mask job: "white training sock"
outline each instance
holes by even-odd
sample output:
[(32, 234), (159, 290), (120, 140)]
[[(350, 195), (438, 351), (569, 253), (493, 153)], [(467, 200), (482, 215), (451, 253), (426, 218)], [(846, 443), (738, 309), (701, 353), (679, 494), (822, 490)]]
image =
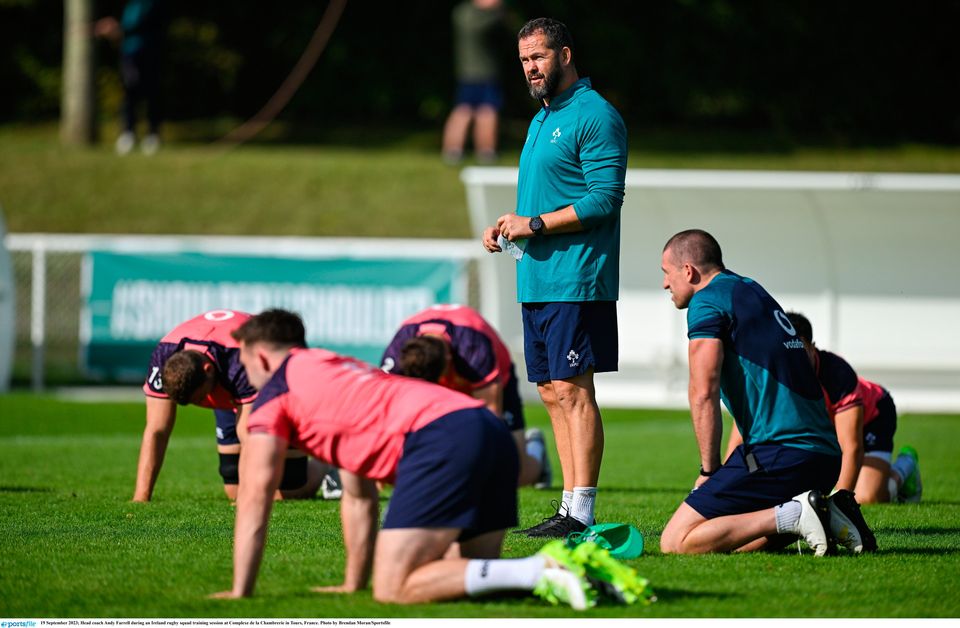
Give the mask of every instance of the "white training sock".
[(525, 450), (526, 454), (539, 462), (542, 462), (546, 455), (546, 450), (543, 440), (537, 439), (535, 440), (525, 440)]
[(900, 484), (902, 484), (902, 480), (896, 473), (891, 473), (890, 477), (888, 477), (888, 485), (887, 485), (889, 497), (889, 501), (892, 503), (898, 502), (898, 496)]
[(594, 513), (597, 487), (574, 487), (573, 497), (569, 515), (588, 526), (593, 525), (595, 521)]
[(775, 507), (776, 525), (776, 530), (778, 534), (782, 534), (787, 533), (794, 534), (798, 533), (799, 522), (802, 511), (802, 506), (798, 501), (792, 500)]
[(568, 515), (570, 512), (574, 494), (573, 491), (567, 491), (565, 489), (562, 493), (561, 505), (559, 511), (560, 514), (564, 516)]
[(473, 597), (497, 591), (508, 590), (533, 590), (545, 568), (547, 562), (543, 556), (536, 555), (525, 558), (519, 559), (475, 559), (468, 562), (465, 574), (465, 590), (468, 596)]

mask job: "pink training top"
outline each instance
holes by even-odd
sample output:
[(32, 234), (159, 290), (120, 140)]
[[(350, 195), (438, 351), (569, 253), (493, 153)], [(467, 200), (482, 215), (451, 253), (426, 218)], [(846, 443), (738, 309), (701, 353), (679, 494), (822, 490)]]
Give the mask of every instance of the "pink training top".
[(322, 349), (294, 349), (261, 391), (248, 421), (247, 432), (272, 434), (318, 458), (362, 477), (393, 483), (402, 453), (405, 436), (452, 412), (484, 406), (482, 402), (432, 383), (386, 373), (366, 363)]
[(193, 350), (201, 352), (213, 362), (217, 370), (216, 384), (211, 392), (199, 405), (203, 407), (226, 410), (233, 409), (242, 404), (251, 403), (257, 396), (257, 390), (248, 382), (245, 370), (239, 360), (239, 345), (229, 334), (251, 318), (251, 314), (230, 310), (214, 310), (195, 317), (178, 326), (162, 338), (152, 355), (143, 390), (147, 396), (165, 399), (170, 398), (163, 392), (162, 377), (163, 367), (174, 353), (184, 350)]
[(494, 382), (505, 386), (511, 375), (512, 360), (508, 348), (494, 329), (475, 309), (460, 305), (435, 305), (412, 316), (404, 321), (385, 352), (381, 361), (385, 370), (390, 371), (399, 360), (403, 345), (411, 338), (428, 335), (442, 337), (449, 343), (453, 357), (451, 365), (438, 381), (440, 385), (469, 394)]
[(858, 379), (858, 387), (863, 404), (864, 410), (864, 424), (868, 424), (872, 421), (880, 414), (877, 405), (880, 400), (887, 392), (885, 388), (880, 385), (860, 377)]

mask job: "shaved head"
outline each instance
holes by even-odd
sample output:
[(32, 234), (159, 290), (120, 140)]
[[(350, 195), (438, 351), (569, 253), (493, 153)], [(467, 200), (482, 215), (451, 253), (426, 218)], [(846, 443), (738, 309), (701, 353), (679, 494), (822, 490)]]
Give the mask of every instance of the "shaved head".
[(708, 232), (698, 229), (690, 229), (678, 233), (671, 237), (664, 247), (663, 252), (670, 251), (676, 263), (680, 265), (688, 263), (702, 270), (724, 270), (720, 246), (716, 239)]

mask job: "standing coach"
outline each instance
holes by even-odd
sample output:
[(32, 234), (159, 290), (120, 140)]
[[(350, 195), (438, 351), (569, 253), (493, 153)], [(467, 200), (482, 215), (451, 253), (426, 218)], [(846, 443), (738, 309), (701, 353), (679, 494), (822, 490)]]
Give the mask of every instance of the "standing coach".
[(623, 200), (627, 153), (626, 130), (620, 114), (591, 87), (590, 78), (580, 78), (574, 62), (573, 41), (565, 25), (547, 17), (529, 21), (518, 33), (519, 56), (530, 93), (542, 106), (530, 125), (520, 161), (516, 212), (500, 215), (495, 226), (484, 230), (483, 245), (490, 252), (501, 252), (500, 236), (511, 243), (517, 262), (518, 301), (522, 304), (525, 361), (529, 380), (535, 383), (551, 419), (563, 476), (563, 498), (556, 514), (524, 532), (531, 536), (562, 537), (592, 525), (604, 439), (600, 411), (595, 398), (594, 373), (618, 370), (617, 302), (619, 283), (620, 212)]

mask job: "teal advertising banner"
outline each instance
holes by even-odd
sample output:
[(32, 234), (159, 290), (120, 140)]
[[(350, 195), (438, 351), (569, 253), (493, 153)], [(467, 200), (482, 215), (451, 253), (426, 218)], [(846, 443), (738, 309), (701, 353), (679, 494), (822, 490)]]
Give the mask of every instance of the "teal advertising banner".
[(85, 306), (81, 322), (82, 359), (87, 373), (98, 378), (131, 381), (142, 379), (152, 351), (159, 339), (183, 321), (211, 309), (233, 309), (254, 313), (273, 307), (293, 310), (303, 317), (310, 346), (319, 346), (377, 364), (383, 350), (404, 318), (432, 304), (464, 302), (466, 282), (463, 260), (388, 259), (288, 259), (210, 255), (197, 253), (143, 255), (91, 252), (84, 259)]

